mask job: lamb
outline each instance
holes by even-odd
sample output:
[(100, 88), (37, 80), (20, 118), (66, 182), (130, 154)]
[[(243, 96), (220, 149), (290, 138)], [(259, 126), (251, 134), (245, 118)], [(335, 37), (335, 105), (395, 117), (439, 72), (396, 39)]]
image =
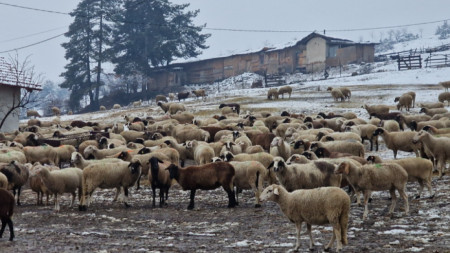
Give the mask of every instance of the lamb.
[(335, 165), (324, 161), (316, 161), (305, 164), (297, 164), (287, 165), (282, 157), (274, 157), (273, 162), (266, 168), (268, 169), (273, 168), (277, 178), (281, 185), (289, 192), (300, 189), (309, 189), (326, 186), (334, 186), (339, 187), (341, 183), (341, 175), (334, 175)]
[(270, 99), (268, 100), (273, 99), (271, 100), (277, 99), (279, 98), (279, 94), (277, 89), (275, 88), (271, 88), (270, 90), (269, 88), (267, 95), (267, 99)]
[(395, 160), (388, 160), (384, 161), (378, 156), (368, 156), (366, 160), (374, 164), (381, 163), (395, 163), (403, 167), (408, 174), (408, 182), (413, 182), (418, 181), (420, 185), (419, 194), (414, 198), (418, 199), (421, 196), (423, 189), (425, 183), (427, 187), (430, 194), (430, 198), (434, 198), (434, 193), (433, 193), (431, 184), (432, 176), (433, 165), (431, 161), (426, 159), (420, 158), (406, 158)]
[(121, 105), (119, 104), (114, 104), (113, 107), (113, 109), (120, 109), (121, 107)]
[(79, 211), (86, 211), (88, 206), (90, 205), (92, 194), (97, 187), (104, 189), (109, 188), (117, 188), (116, 197), (120, 191), (120, 188), (123, 188), (125, 197), (124, 202), (125, 207), (131, 207), (128, 203), (128, 188), (134, 185), (140, 174), (141, 168), (141, 163), (137, 160), (132, 162), (106, 163), (91, 164), (83, 170), (82, 188), (83, 186), (81, 201), (79, 207)]
[[(42, 180), (42, 177), (36, 173), (44, 167), (44, 166), (39, 163), (35, 163), (31, 169), (30, 171), (29, 180), (29, 185), (32, 191), (36, 192), (37, 194), (37, 205), (43, 204), (43, 196), (45, 193), (46, 197), (46, 205), (48, 205), (49, 200), (49, 196), (51, 193)], [(55, 166), (45, 166), (49, 171), (58, 170), (59, 170), (59, 167)]]
[(444, 93), (440, 93), (438, 97), (438, 101), (444, 103), (446, 100), (449, 106), (450, 104), (450, 92), (442, 92)]
[(164, 102), (166, 102), (167, 104), (168, 101), (165, 95), (157, 95), (155, 98), (155, 102), (157, 103), (161, 101)]
[(185, 100), (187, 97), (188, 99), (188, 97), (190, 93), (189, 91), (185, 92), (178, 92), (177, 96), (179, 103), (181, 99)]
[(385, 105), (375, 105), (369, 106), (365, 104), (364, 104), (363, 108), (365, 108), (370, 116), (373, 113), (378, 113), (380, 114), (385, 113), (389, 113), (389, 106)]
[(409, 111), (413, 104), (413, 97), (408, 94), (403, 94), (403, 95), (394, 99), (394, 102), (397, 102), (398, 100), (397, 109), (401, 111), (404, 106), (406, 109), (406, 111)]
[(344, 178), (346, 179), (356, 192), (361, 190), (364, 194), (364, 201), (365, 209), (363, 215), (363, 221), (368, 217), (368, 200), (372, 191), (378, 191), (389, 190), (392, 199), (390, 208), (389, 209), (389, 214), (393, 213), (396, 203), (396, 199), (395, 190), (397, 190), (405, 203), (405, 214), (408, 214), (409, 210), (408, 198), (406, 192), (406, 185), (408, 178), (408, 174), (400, 165), (392, 163), (379, 164), (375, 165), (364, 165), (360, 167), (349, 161), (344, 161), (335, 169), (335, 173), (339, 174), (343, 174)]
[[(339, 88), (333, 88), (329, 87), (327, 90), (327, 91), (330, 90), (330, 92), (332, 96), (336, 102), (340, 99), (341, 101), (345, 101), (345, 97), (342, 92)], [(331, 91), (330, 89), (331, 88)]]
[(292, 87), (288, 86), (283, 86), (279, 88), (278, 93), (278, 94), (282, 94), (281, 95), (284, 100), (284, 93), (287, 93), (289, 95), (289, 99), (291, 97), (292, 89)]
[(54, 107), (51, 108), (52, 112), (53, 112), (54, 116), (60, 116), (61, 114), (61, 112), (59, 108), (54, 106)]
[[(264, 180), (270, 180), (267, 169), (259, 162), (255, 161), (246, 161), (242, 162), (229, 162), (234, 167), (235, 171), (234, 184), (236, 187), (236, 200), (237, 206), (239, 202), (238, 193), (243, 189), (252, 189), (255, 195), (255, 208), (261, 207), (259, 197), (263, 186)], [(274, 181), (270, 183), (275, 183)]]
[(34, 116), (34, 118), (39, 117), (43, 117), (35, 110), (27, 110), (27, 115), (25, 116), (30, 117)]
[(168, 93), (168, 98), (169, 96), (170, 101), (174, 101), (175, 99), (175, 93)]
[(236, 201), (233, 189), (233, 181), (235, 174), (234, 166), (226, 162), (217, 162), (198, 166), (191, 166), (183, 168), (180, 168), (176, 165), (172, 164), (167, 168), (170, 174), (170, 178), (176, 180), (183, 190), (190, 190), (190, 202), (187, 209), (191, 211), (194, 207), (194, 202), (195, 194), (197, 189), (208, 190), (216, 189), (221, 185), (227, 193), (229, 201), (228, 207), (233, 209), (236, 205)]
[(138, 107), (142, 105), (142, 100), (141, 99), (138, 101), (134, 101), (132, 105), (134, 106), (132, 107)]
[(169, 110), (169, 108), (172, 103), (167, 103), (157, 102), (157, 106), (158, 106), (165, 112), (163, 113), (167, 113)]
[(450, 86), (450, 81), (442, 81), (444, 82), (439, 82), (438, 85), (440, 85), (446, 90), (444, 91), (448, 91), (448, 90)]
[(438, 103), (422, 103), (418, 105), (422, 108), (434, 109), (432, 108), (443, 108), (445, 107), (444, 103), (440, 102), (436, 102)]
[(207, 144), (202, 144), (195, 140), (191, 141), (186, 144), (186, 149), (188, 150), (192, 150), (194, 159), (197, 165), (203, 165), (209, 163), (211, 160), (215, 155), (215, 153), (212, 147), (211, 147)]
[(166, 168), (170, 165), (170, 163), (162, 161), (156, 157), (152, 157), (149, 159), (150, 169), (151, 173), (148, 173), (148, 179), (151, 185), (152, 189), (153, 197), (153, 202), (152, 204), (155, 208), (156, 188), (160, 188), (160, 199), (159, 206), (161, 207), (165, 205), (164, 198), (164, 192), (167, 200), (169, 188), (171, 187), (171, 180), (169, 172)]
[(26, 184), (28, 180), (29, 176), (29, 168), (26, 166), (21, 164), (16, 161), (11, 161), (10, 163), (5, 165), (4, 167), (0, 169), (0, 173), (3, 173), (6, 177), (8, 181), (8, 190), (12, 189), (15, 197), (16, 193), (16, 189), (17, 191), (17, 205), (19, 206), (21, 205), (20, 200), (20, 195), (22, 186)]
[(446, 137), (434, 137), (429, 133), (423, 130), (413, 134), (412, 142), (415, 143), (421, 142), (425, 147), (429, 149), (437, 164), (436, 166), (439, 171), (439, 178), (442, 178), (443, 174), (443, 171), (445, 167), (446, 161), (450, 159), (450, 138)]
[(346, 99), (348, 99), (348, 101), (350, 101), (351, 95), (351, 90), (349, 88), (345, 87), (341, 87), (339, 88)]
[(14, 232), (12, 218), (14, 211), (14, 202), (15, 200), (13, 195), (8, 191), (0, 188), (0, 218), (2, 222), (2, 226), (0, 230), (0, 237), (1, 239), (6, 226), (7, 224), (10, 232), (10, 234), (9, 241), (13, 241), (14, 237), (15, 237)]
[(339, 152), (353, 154), (351, 155), (357, 156), (364, 157), (365, 153), (364, 147), (361, 143), (357, 142), (339, 141), (332, 141), (330, 142), (312, 142), (310, 148), (311, 150), (315, 151), (315, 149), (322, 147), (326, 148), (332, 152)]
[(206, 94), (204, 89), (200, 89), (196, 90), (193, 90), (192, 92), (197, 98), (199, 97), (203, 97), (201, 98), (206, 99)]
[(221, 104), (219, 105), (219, 109), (220, 109), (227, 106), (233, 108), (234, 108), (234, 109), (239, 116), (240, 112), (240, 105), (236, 103), (229, 103), (227, 104)]
[[(436, 114), (440, 114), (447, 113), (448, 111), (447, 109), (443, 108), (435, 108), (431, 109), (425, 108), (421, 108), (420, 113), (422, 113), (422, 112), (429, 116), (431, 116), (431, 117), (435, 115)], [(449, 94), (450, 96), (450, 91)]]
[(170, 115), (171, 114), (172, 115), (178, 113), (176, 112), (181, 112), (186, 111), (186, 109), (184, 105), (183, 104), (173, 103), (171, 104), (170, 105), (168, 110)]
[(282, 211), (291, 222), (295, 223), (297, 234), (297, 242), (294, 251), (298, 251), (300, 247), (300, 236), (302, 223), (306, 221), (307, 227), (307, 232), (310, 238), (309, 250), (313, 250), (314, 242), (311, 231), (311, 225), (316, 225), (331, 224), (333, 228), (333, 234), (331, 240), (325, 247), (325, 251), (328, 251), (332, 246), (335, 240), (337, 240), (337, 244), (336, 248), (339, 253), (342, 249), (343, 245), (347, 245), (348, 241), (347, 238), (348, 220), (350, 209), (350, 198), (345, 192), (337, 187), (325, 187), (309, 190), (297, 190), (291, 193), (281, 186), (277, 185), (269, 185), (263, 192), (260, 197), (260, 201), (272, 201), (277, 203)]
[(382, 128), (377, 128), (373, 134), (375, 136), (382, 136), (383, 139), (388, 149), (392, 149), (394, 154), (394, 159), (396, 159), (398, 150), (409, 152), (414, 152), (418, 158), (419, 156), (420, 145), (414, 144), (412, 140), (416, 132), (396, 132), (390, 133)]
[(284, 159), (288, 159), (291, 155), (291, 149), (289, 144), (280, 137), (275, 137), (272, 141), (270, 146), (270, 154), (275, 157), (276, 156), (280, 156), (284, 158)]
[(80, 197), (82, 186), (82, 179), (83, 171), (78, 168), (66, 168), (62, 170), (56, 170), (50, 171), (44, 167), (37, 172), (41, 177), (45, 185), (48, 189), (55, 197), (55, 206), (54, 210), (59, 213), (60, 207), (58, 200), (58, 194), (68, 193), (72, 193), (72, 201), (71, 206), (73, 206), (75, 199), (76, 195), (76, 191), (78, 188), (78, 193)]

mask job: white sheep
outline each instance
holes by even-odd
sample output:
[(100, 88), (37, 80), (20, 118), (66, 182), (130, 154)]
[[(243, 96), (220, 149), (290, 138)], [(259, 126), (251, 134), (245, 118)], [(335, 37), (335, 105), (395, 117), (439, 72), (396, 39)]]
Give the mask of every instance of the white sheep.
[(209, 163), (211, 160), (215, 155), (215, 153), (212, 147), (211, 147), (206, 143), (199, 143), (198, 141), (194, 140), (195, 141), (190, 141), (186, 143), (186, 146), (187, 150), (192, 150), (194, 159), (197, 165), (203, 165)]
[(284, 158), (282, 159), (288, 159), (291, 155), (291, 149), (289, 144), (280, 137), (275, 137), (272, 141), (270, 147), (270, 154), (275, 157), (276, 156), (280, 156)]
[(81, 169), (77, 168), (66, 168), (62, 170), (57, 170), (49, 171), (45, 166), (37, 172), (41, 177), (45, 185), (50, 192), (54, 194), (55, 200), (55, 211), (60, 211), (60, 207), (58, 199), (58, 194), (68, 193), (72, 193), (72, 199), (71, 206), (73, 206), (75, 200), (76, 194), (76, 190), (78, 189), (79, 197), (81, 193), (82, 179), (83, 173)]
[(390, 163), (382, 164), (360, 166), (348, 161), (343, 162), (336, 168), (335, 173), (339, 174), (343, 174), (344, 177), (356, 192), (362, 191), (364, 194), (364, 201), (365, 209), (363, 215), (363, 220), (367, 219), (368, 211), (368, 201), (372, 191), (378, 191), (389, 190), (392, 199), (390, 208), (389, 209), (389, 214), (393, 213), (396, 203), (395, 189), (399, 192), (400, 196), (404, 199), (405, 205), (405, 214), (408, 214), (409, 210), (408, 198), (406, 192), (406, 184), (408, 179), (408, 175), (404, 168), (397, 164)]
[(308, 189), (326, 186), (334, 186), (339, 187), (341, 183), (341, 175), (334, 175), (335, 165), (322, 161), (316, 161), (305, 164), (295, 164), (287, 165), (285, 161), (282, 157), (275, 157), (272, 162), (267, 168), (269, 169), (273, 167), (273, 169), (279, 182), (289, 191), (293, 191), (299, 189)]
[(310, 238), (309, 250), (313, 250), (314, 242), (311, 231), (311, 226), (316, 225), (331, 224), (333, 228), (333, 234), (331, 240), (325, 247), (325, 251), (328, 251), (332, 246), (335, 240), (337, 241), (337, 252), (341, 252), (343, 245), (348, 245), (347, 234), (349, 213), (350, 211), (350, 198), (343, 190), (337, 187), (324, 187), (308, 190), (297, 190), (291, 193), (287, 192), (282, 186), (276, 185), (271, 185), (263, 191), (260, 197), (260, 201), (272, 201), (277, 203), (282, 211), (291, 222), (295, 223), (297, 234), (297, 241), (294, 250), (298, 251), (300, 247), (300, 239), (302, 222), (306, 222), (307, 226), (307, 232)]
[(421, 142), (424, 146), (428, 148), (435, 160), (436, 166), (439, 172), (439, 177), (442, 178), (446, 162), (450, 159), (450, 138), (446, 137), (434, 137), (429, 133), (423, 130), (415, 133), (412, 139), (412, 142), (415, 143)]
[(387, 148), (392, 149), (394, 154), (394, 159), (396, 159), (398, 150), (409, 152), (414, 152), (416, 155), (416, 157), (419, 157), (420, 144), (413, 144), (412, 140), (416, 132), (394, 132), (390, 133), (382, 128), (377, 128), (373, 134), (375, 136), (382, 136)]
[(83, 170), (83, 174), (82, 187), (83, 187), (81, 201), (79, 208), (80, 211), (86, 211), (91, 201), (91, 197), (94, 191), (98, 187), (103, 189), (110, 188), (117, 188), (116, 197), (119, 193), (121, 188), (123, 188), (125, 197), (124, 201), (125, 207), (129, 207), (128, 200), (128, 188), (134, 185), (140, 174), (141, 169), (141, 165), (139, 161), (133, 162), (105, 163), (91, 164)]

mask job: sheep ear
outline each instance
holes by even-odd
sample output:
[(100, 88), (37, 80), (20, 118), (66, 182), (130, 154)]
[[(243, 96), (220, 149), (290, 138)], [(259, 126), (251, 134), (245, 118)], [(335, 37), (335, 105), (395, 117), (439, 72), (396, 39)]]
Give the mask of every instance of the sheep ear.
[(274, 190), (273, 194), (274, 192), (274, 196), (275, 195), (279, 196), (279, 193), (278, 188), (277, 186)]
[(164, 162), (159, 159), (157, 159), (159, 163), (163, 163)]
[(272, 166), (273, 168), (274, 162), (274, 161), (272, 161), (267, 168), (269, 170)]
[(345, 165), (344, 172), (347, 176), (349, 173), (349, 169), (350, 165), (346, 163)]

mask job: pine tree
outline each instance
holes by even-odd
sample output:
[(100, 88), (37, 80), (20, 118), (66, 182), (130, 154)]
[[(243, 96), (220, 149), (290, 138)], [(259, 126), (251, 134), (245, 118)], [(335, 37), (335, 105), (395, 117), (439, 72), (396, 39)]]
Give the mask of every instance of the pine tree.
[(450, 37), (450, 25), (448, 25), (447, 21), (444, 21), (443, 25), (438, 27), (435, 34), (438, 35), (439, 35), (439, 39), (445, 39)]
[(145, 75), (149, 75), (151, 68), (168, 65), (175, 59), (195, 57), (202, 53), (198, 49), (206, 49), (205, 42), (210, 35), (208, 34), (200, 34), (204, 26), (195, 26), (192, 19), (196, 17), (199, 11), (184, 11), (190, 4), (184, 4), (180, 5), (172, 4), (166, 0), (148, 0), (143, 2), (125, 1), (122, 22), (116, 22), (117, 26), (114, 32), (114, 41), (111, 51), (114, 56), (113, 61), (116, 65), (115, 70), (116, 74), (131, 75), (138, 73)]
[(69, 105), (74, 110), (80, 109), (80, 101), (85, 95), (89, 95), (90, 103), (94, 105), (98, 105), (99, 94), (101, 83), (102, 64), (110, 59), (109, 55), (104, 52), (107, 46), (111, 44), (112, 20), (115, 14), (118, 10), (120, 0), (83, 0), (78, 5), (76, 9), (69, 14), (75, 19), (69, 27), (69, 31), (64, 35), (70, 39), (70, 41), (61, 45), (66, 49), (65, 58), (70, 61), (65, 67), (66, 71), (60, 75), (66, 80), (59, 86), (72, 90)]

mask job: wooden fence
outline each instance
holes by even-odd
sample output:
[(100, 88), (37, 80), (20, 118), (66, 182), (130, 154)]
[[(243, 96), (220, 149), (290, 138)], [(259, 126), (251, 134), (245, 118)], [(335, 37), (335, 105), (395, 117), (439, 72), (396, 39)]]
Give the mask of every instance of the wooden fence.
[(446, 54), (433, 55), (431, 54), (424, 60), (426, 65), (426, 67), (433, 67), (437, 68), (442, 67), (450, 67), (450, 55)]
[(397, 59), (398, 65), (398, 70), (406, 70), (422, 68), (422, 64), (421, 55), (415, 55), (401, 56), (399, 55)]

